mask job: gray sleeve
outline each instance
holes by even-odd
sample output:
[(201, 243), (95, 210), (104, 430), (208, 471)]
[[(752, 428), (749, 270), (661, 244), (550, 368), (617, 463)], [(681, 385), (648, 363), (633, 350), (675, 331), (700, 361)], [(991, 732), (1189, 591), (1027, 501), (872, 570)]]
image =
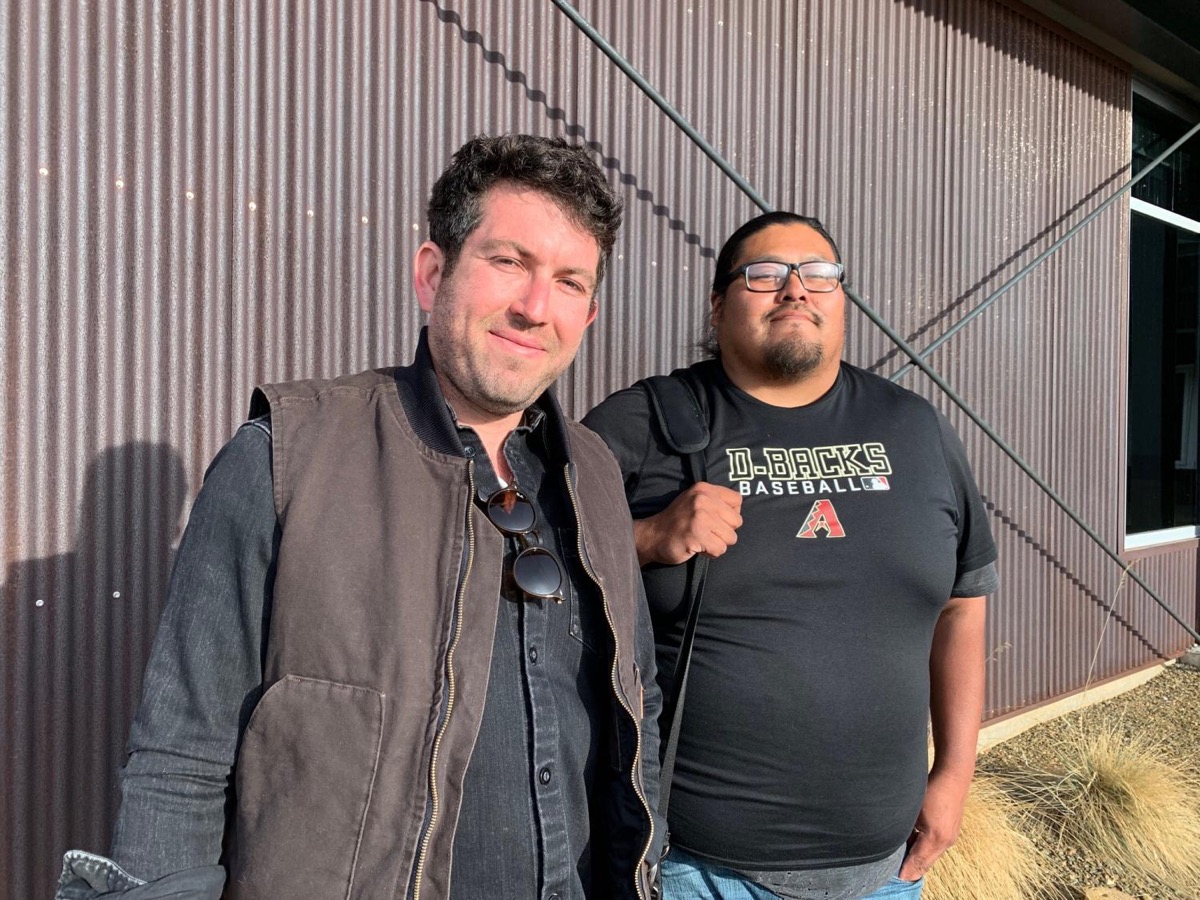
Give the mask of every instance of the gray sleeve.
[(643, 697), (643, 713), (640, 725), (642, 733), (642, 768), (643, 780), (654, 823), (654, 845), (648, 857), (651, 864), (660, 859), (667, 836), (667, 824), (658, 813), (661, 805), (660, 794), (660, 748), (659, 721), (662, 708), (662, 695), (658, 684), (655, 651), (655, 642), (648, 605), (640, 578), (638, 584), (638, 609), (636, 657), (642, 679)]
[(984, 596), (995, 592), (999, 586), (999, 579), (997, 567), (995, 562), (991, 562), (980, 568), (962, 573), (958, 576), (951, 593), (951, 597), (973, 597)]
[(54, 900), (110, 900), (115, 897), (124, 900), (221, 900), (225, 879), (224, 870), (219, 866), (207, 866), (172, 874), (148, 883), (132, 876), (107, 858), (73, 849), (65, 854), (62, 872)]
[(260, 419), (243, 426), (216, 457), (207, 472), (176, 557), (166, 604), (143, 681), (143, 697), (130, 733), (128, 761), (120, 776), (122, 800), (114, 831), (112, 860), (136, 879), (152, 882), (173, 874), (219, 864), (232, 794), (232, 771), (240, 736), (261, 693), (263, 644), (270, 603), (279, 533), (273, 498), (269, 422)]

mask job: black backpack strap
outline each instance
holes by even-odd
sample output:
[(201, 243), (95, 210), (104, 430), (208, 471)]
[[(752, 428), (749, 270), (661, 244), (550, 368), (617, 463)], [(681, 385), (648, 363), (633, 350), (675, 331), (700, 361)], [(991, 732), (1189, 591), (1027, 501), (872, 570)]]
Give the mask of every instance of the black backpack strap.
[(679, 370), (669, 375), (648, 376), (644, 381), (651, 405), (663, 433), (673, 450), (680, 455), (687, 456), (706, 449), (710, 438), (706, 411), (701, 386), (693, 381), (694, 375), (688, 370)]
[[(652, 376), (644, 382), (660, 427), (672, 449), (684, 457), (685, 473), (693, 484), (708, 479), (704, 451), (711, 440), (703, 388), (691, 370), (679, 370), (668, 376)], [(665, 731), (660, 728), (660, 741), (665, 742), (660, 773), (659, 813), (665, 820), (667, 815), (692, 650), (710, 557), (697, 553), (688, 562), (688, 613), (671, 682), (671, 696), (665, 700), (660, 723), (668, 722)]]

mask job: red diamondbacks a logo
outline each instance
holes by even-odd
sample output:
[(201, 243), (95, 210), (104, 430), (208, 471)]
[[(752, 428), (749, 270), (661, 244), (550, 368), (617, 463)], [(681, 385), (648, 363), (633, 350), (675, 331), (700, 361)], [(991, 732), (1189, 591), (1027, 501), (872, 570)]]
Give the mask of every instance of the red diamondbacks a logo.
[(818, 537), (817, 531), (825, 531), (828, 538), (844, 538), (845, 533), (830, 499), (822, 499), (815, 501), (802, 527), (795, 537), (800, 538), (814, 538)]

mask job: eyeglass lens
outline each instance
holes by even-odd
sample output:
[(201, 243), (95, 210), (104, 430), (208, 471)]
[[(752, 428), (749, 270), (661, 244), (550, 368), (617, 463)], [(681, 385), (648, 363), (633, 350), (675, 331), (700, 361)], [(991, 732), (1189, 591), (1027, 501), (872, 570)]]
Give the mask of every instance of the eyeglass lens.
[(808, 290), (818, 292), (827, 292), (835, 290), (840, 282), (841, 268), (837, 264), (818, 261), (794, 264), (772, 261), (764, 261), (746, 265), (744, 269), (747, 287), (752, 291), (771, 292), (780, 290), (785, 284), (793, 268), (797, 273), (803, 287)]
[(514, 534), (522, 534), (532, 530), (536, 522), (536, 512), (531, 502), (516, 488), (508, 487), (494, 493), (487, 501), (486, 511), (489, 518), (495, 526), (503, 531)]
[(562, 571), (558, 560), (548, 549), (538, 546), (530, 546), (521, 552), (514, 562), (513, 572), (514, 580), (519, 588), (529, 594), (536, 596), (561, 600), (560, 591), (562, 584)]

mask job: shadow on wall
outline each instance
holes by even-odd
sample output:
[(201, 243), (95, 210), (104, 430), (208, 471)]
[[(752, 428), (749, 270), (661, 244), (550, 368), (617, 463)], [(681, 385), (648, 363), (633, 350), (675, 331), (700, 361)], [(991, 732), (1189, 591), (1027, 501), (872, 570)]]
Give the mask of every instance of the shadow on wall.
[[(434, 8), (439, 22), (456, 27), (463, 43), (479, 46), (484, 62), (500, 68), (507, 82), (520, 85), (528, 101), (544, 106), (547, 119), (564, 122), (566, 137), (582, 139), (582, 145), (599, 156), (598, 165), (614, 171), (620, 184), (632, 187), (637, 201), (650, 204), (653, 215), (666, 220), (668, 230), (682, 233), (684, 243), (698, 247), (701, 258), (716, 259), (716, 250), (710, 246), (665, 204), (658, 202), (653, 192), (639, 184), (636, 175), (624, 170), (622, 160), (607, 153), (602, 143), (589, 137), (584, 126), (568, 120), (566, 110), (554, 104), (544, 91), (532, 85), (524, 72), (510, 67), (504, 54), (488, 47), (481, 32), (467, 27), (459, 13), (445, 8), (436, 0), (420, 0)], [(680, 131), (677, 136), (687, 145), (688, 141)], [(623, 78), (618, 69), (615, 76)]]
[[(1004, 0), (993, 2), (955, 2), (951, 0), (898, 0), (902, 5), (941, 23), (954, 32), (970, 35), (973, 41), (988, 47), (1016, 61), (1024, 67), (1035, 69), (1070, 85), (1074, 91), (1108, 101), (1110, 88), (1087, 67), (1064, 64), (1064, 54), (1070, 53), (1073, 46), (1077, 46), (1080, 53), (1091, 54), (1089, 41), (1065, 36), (1067, 29), (1041, 24), (1051, 22), (1048, 18), (1030, 7), (1013, 5)], [(1120, 73), (1120, 62), (1108, 65), (1109, 72)], [(1164, 3), (1158, 5), (1166, 7), (1176, 4)]]
[[(1069, 229), (1065, 224), (1095, 198), (1094, 208), (1107, 200), (1110, 195), (1129, 178), (1129, 166), (1119, 169), (1092, 189), (962, 293), (936, 312), (914, 331), (904, 336), (904, 341), (919, 351), (923, 350), (945, 330), (927, 341), (916, 342), (949, 318), (970, 300), (978, 299), (972, 310), (985, 301), (1010, 278), (1058, 239)], [(876, 361), (865, 366), (869, 371), (887, 377), (883, 370), (886, 364), (898, 357), (907, 364), (908, 358), (898, 346), (892, 348)], [(1033, 252), (1042, 242), (1047, 245)], [(1031, 269), (1030, 275), (1037, 273), (1038, 269)], [(1016, 299), (1009, 295), (1008, 300), (1012, 302)]]
[(102, 451), (87, 468), (73, 551), (46, 558), (13, 563), (4, 574), (0, 628), (0, 763), (3, 767), (0, 821), (0, 898), (51, 897), (65, 850), (74, 846), (106, 853), (117, 802), (116, 773), (124, 761), (124, 743), (140, 694), (142, 674), (165, 598), (173, 553), (189, 488), (181, 456), (167, 444), (133, 443)]
[[(981, 498), (989, 512), (1011, 532), (1032, 549), (1061, 576), (1130, 636), (1154, 657), (1163, 660), (1170, 658), (1168, 651), (1161, 648), (1143, 633), (1124, 615), (1116, 611), (1117, 598), (1106, 599), (1095, 592), (1074, 572), (1066, 567), (1060, 559), (1046, 547), (1029, 534), (1023, 526), (1011, 517), (986, 495), (981, 493)], [(1125, 590), (1135, 590), (1132, 582)], [(1045, 698), (1033, 698), (1030, 702)]]

